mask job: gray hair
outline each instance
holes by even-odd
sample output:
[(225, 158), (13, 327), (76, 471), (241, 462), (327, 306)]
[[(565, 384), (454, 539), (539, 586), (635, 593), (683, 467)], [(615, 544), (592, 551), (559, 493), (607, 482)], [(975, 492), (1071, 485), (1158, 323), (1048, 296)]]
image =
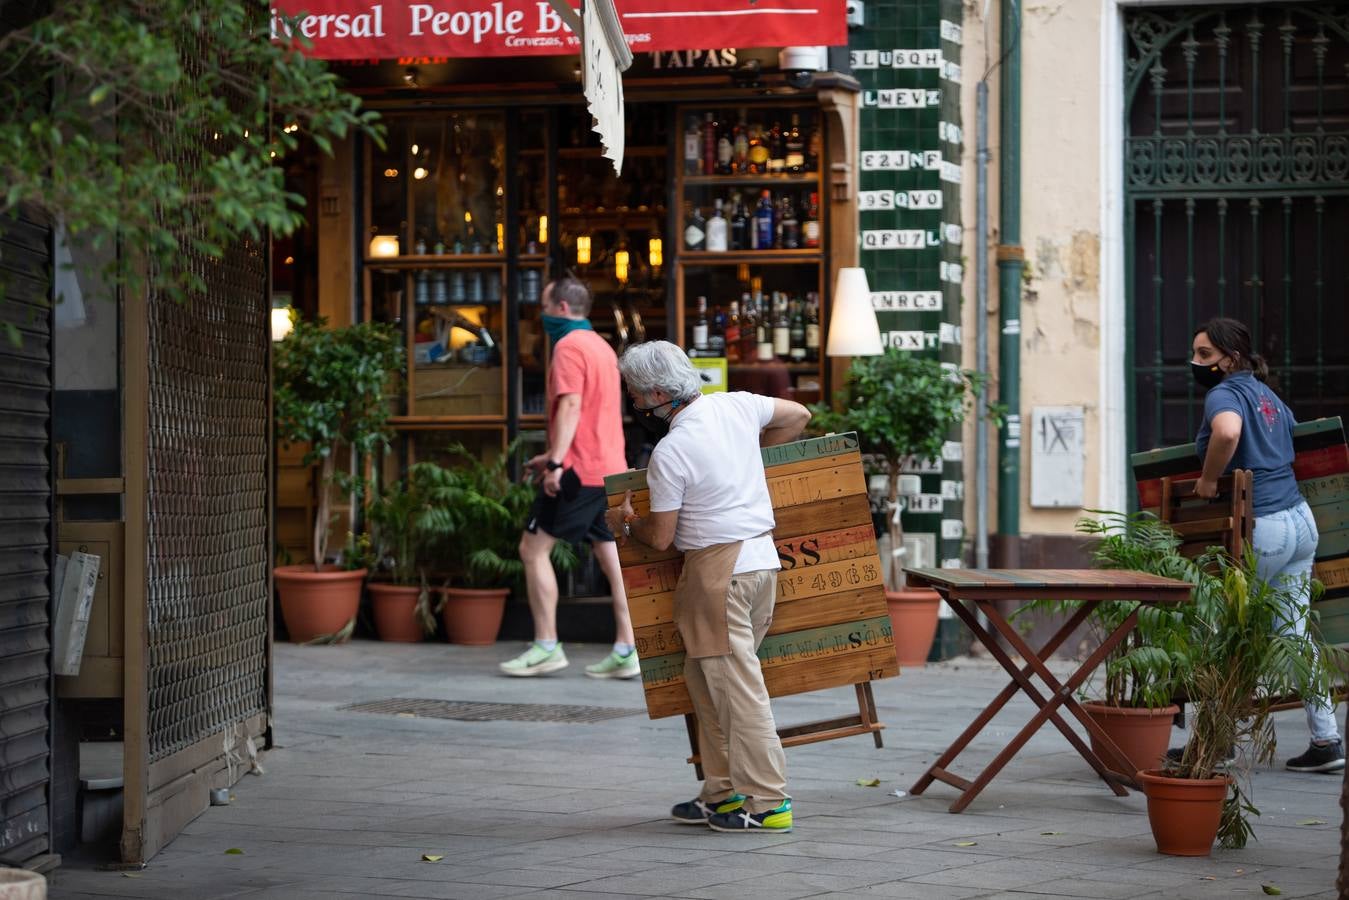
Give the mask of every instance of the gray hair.
[(619, 361), (620, 371), (630, 389), (644, 395), (658, 390), (667, 393), (674, 400), (684, 402), (692, 399), (700, 393), (701, 379), (683, 350), (669, 341), (650, 341), (630, 346)]
[(554, 303), (566, 302), (572, 315), (582, 317), (589, 316), (592, 306), (592, 295), (585, 283), (569, 274), (553, 280), (550, 285), (552, 289), (551, 297)]

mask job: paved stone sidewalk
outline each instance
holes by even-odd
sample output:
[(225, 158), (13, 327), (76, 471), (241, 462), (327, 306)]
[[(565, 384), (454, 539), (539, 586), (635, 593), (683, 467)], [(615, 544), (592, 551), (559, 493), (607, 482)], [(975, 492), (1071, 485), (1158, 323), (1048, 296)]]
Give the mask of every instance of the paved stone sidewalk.
[[(276, 647), (276, 748), (265, 756), (266, 775), (243, 779), (230, 806), (210, 808), (134, 877), (99, 869), (95, 860), (71, 860), (52, 877), (52, 898), (107, 898), (341, 900), (345, 897), (528, 898), (844, 898), (1191, 898), (1263, 896), (1262, 885), (1274, 885), (1286, 897), (1335, 897), (1341, 778), (1259, 769), (1253, 775), (1255, 802), (1263, 810), (1252, 846), (1196, 860), (1156, 854), (1140, 794), (1115, 798), (1052, 727), (1045, 727), (962, 815), (946, 812), (955, 791), (937, 783), (922, 797), (899, 796), (1007, 680), (991, 661), (970, 659), (931, 665), (876, 685), (886, 747), (875, 749), (870, 738), (850, 738), (787, 751), (797, 830), (785, 835), (726, 835), (670, 822), (667, 808), (696, 792), (682, 719), (647, 720), (638, 683), (590, 680), (582, 671), (609, 648), (569, 644), (570, 669), (535, 680), (496, 676), (495, 663), (518, 652), (516, 644), (477, 648), (361, 642), (342, 647)], [(585, 724), (504, 721), (470, 722), (347, 711), (343, 705), (395, 697), (620, 707), (638, 714)], [(856, 708), (850, 688), (776, 701), (780, 725), (833, 717)], [(956, 767), (966, 773), (985, 763), (1030, 715), (1030, 703), (1018, 700), (993, 723)], [(1308, 737), (1300, 711), (1278, 715), (1284, 754), (1304, 749)], [(856, 782), (879, 777), (878, 788)]]

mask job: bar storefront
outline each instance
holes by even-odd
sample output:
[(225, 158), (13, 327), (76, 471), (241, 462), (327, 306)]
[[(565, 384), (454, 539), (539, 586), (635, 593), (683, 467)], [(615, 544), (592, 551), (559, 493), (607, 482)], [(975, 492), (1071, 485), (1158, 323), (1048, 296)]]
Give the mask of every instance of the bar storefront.
[[(686, 348), (709, 384), (814, 402), (828, 395), (834, 375), (824, 354), (835, 268), (855, 264), (857, 83), (829, 65), (847, 54), (820, 46), (765, 47), (682, 46), (718, 30), (684, 27), (675, 47), (635, 53), (625, 74), (622, 174), (605, 155), (581, 91), (576, 55), (406, 56), (397, 59), (332, 61), (347, 87), (383, 114), (388, 139), (343, 147), (321, 163), (316, 254), (318, 311), (339, 322), (352, 317), (396, 324), (405, 334), (409, 373), (396, 405), (401, 465), (442, 457), (454, 443), (490, 457), (518, 435), (531, 444), (543, 442), (548, 345), (539, 321), (542, 286), (560, 273), (571, 272), (586, 281), (596, 298), (590, 320), (618, 352), (641, 340), (666, 339)], [(633, 433), (628, 455), (636, 463), (641, 441)]]

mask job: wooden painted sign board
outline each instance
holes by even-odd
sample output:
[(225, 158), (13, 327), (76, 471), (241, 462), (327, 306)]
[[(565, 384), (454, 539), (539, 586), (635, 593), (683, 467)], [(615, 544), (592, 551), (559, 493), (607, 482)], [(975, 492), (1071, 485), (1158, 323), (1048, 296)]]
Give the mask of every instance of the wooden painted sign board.
[[(1314, 605), (1323, 639), (1332, 644), (1349, 644), (1349, 451), (1340, 417), (1332, 417), (1298, 424), (1294, 428), (1294, 469), (1300, 491), (1309, 503), (1320, 535), (1313, 575), (1325, 585), (1324, 596)], [(1202, 472), (1194, 443), (1132, 454), (1131, 463), (1137, 484), (1139, 509), (1157, 512), (1161, 502), (1161, 479), (1168, 476), (1181, 479), (1198, 477)]]
[[(773, 535), (781, 564), (773, 622), (758, 652), (769, 696), (781, 696), (867, 682), (899, 674), (858, 442), (854, 432), (811, 439), (761, 449), (776, 521)], [(648, 712), (652, 719), (691, 713), (692, 707), (683, 682), (684, 655), (682, 642), (673, 622), (673, 591), (682, 566), (682, 553), (672, 548), (662, 553), (633, 540), (620, 549), (623, 577), (634, 628)], [(633, 490), (633, 508), (640, 517), (650, 513), (645, 470), (635, 470), (606, 478), (610, 507), (620, 505), (626, 490)]]

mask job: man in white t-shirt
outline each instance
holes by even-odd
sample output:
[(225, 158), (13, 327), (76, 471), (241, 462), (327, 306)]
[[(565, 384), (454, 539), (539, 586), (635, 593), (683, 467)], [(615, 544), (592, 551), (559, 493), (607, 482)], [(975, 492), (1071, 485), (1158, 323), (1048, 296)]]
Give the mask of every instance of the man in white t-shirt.
[(651, 455), (647, 475), (651, 513), (635, 517), (629, 492), (622, 505), (609, 511), (609, 524), (620, 541), (630, 537), (661, 551), (672, 545), (684, 552), (684, 565), (675, 591), (674, 616), (686, 652), (685, 681), (697, 720), (704, 781), (699, 797), (672, 808), (674, 820), (729, 832), (782, 832), (792, 830), (792, 801), (786, 793), (785, 761), (756, 652), (772, 620), (779, 561), (771, 534), (774, 518), (759, 448), (795, 440), (811, 416), (799, 403), (742, 392), (701, 395), (699, 377), (683, 351), (669, 342), (653, 341), (630, 347), (618, 364), (641, 423), (662, 436)]

